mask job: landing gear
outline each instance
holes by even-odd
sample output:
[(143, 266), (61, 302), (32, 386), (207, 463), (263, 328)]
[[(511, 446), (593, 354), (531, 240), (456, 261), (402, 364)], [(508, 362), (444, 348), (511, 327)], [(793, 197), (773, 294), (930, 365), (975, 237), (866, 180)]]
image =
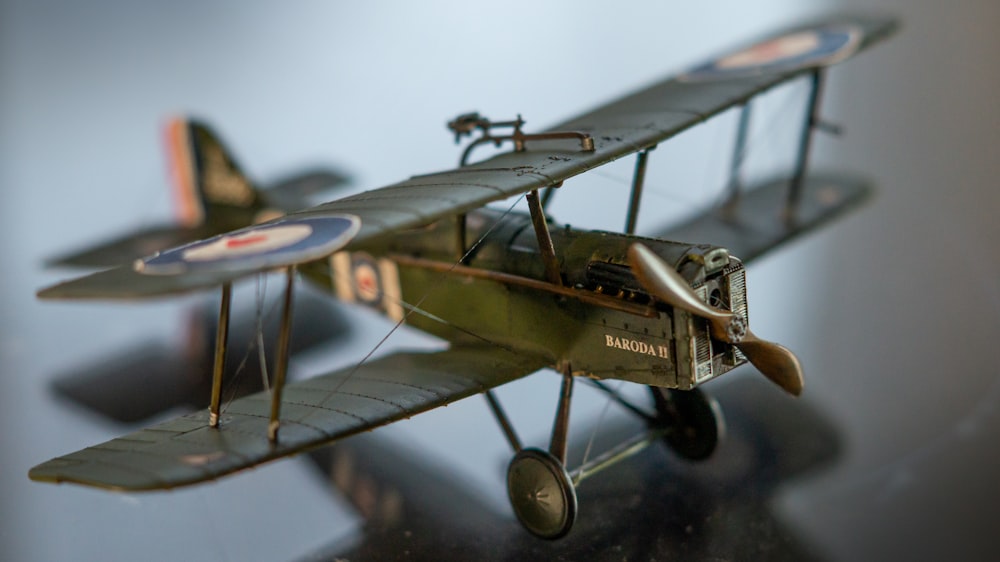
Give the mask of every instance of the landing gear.
[(656, 406), (656, 415), (634, 405), (600, 381), (586, 379), (650, 425), (648, 430), (589, 460), (570, 472), (565, 468), (570, 404), (574, 380), (568, 364), (563, 370), (563, 380), (548, 452), (537, 448), (523, 448), (499, 402), (490, 390), (485, 393), (486, 400), (514, 451), (507, 473), (508, 497), (517, 519), (526, 530), (541, 538), (552, 540), (565, 536), (573, 527), (577, 511), (576, 487), (585, 479), (663, 439), (682, 457), (692, 460), (701, 460), (711, 456), (724, 432), (724, 423), (717, 403), (697, 389), (687, 391), (650, 387)]
[(669, 429), (664, 438), (669, 446), (680, 456), (689, 460), (703, 460), (712, 455), (725, 431), (725, 426), (721, 411), (716, 401), (703, 393), (698, 389), (684, 390), (650, 387), (656, 407), (658, 422)]
[(549, 451), (533, 448), (522, 448), (505, 413), (492, 393), (486, 392), (487, 401), (515, 453), (508, 467), (507, 480), (508, 496), (516, 516), (524, 528), (538, 537), (553, 540), (566, 535), (574, 525), (577, 509), (577, 502), (574, 480), (565, 468), (570, 407), (574, 379), (569, 364), (563, 367), (563, 380), (552, 433)]
[(530, 448), (519, 451), (513, 458), (509, 466), (507, 476), (508, 495), (515, 514), (522, 525), (532, 534), (545, 539), (557, 539), (569, 532), (575, 520), (577, 508), (577, 500), (574, 486), (563, 464), (554, 455), (539, 449)]

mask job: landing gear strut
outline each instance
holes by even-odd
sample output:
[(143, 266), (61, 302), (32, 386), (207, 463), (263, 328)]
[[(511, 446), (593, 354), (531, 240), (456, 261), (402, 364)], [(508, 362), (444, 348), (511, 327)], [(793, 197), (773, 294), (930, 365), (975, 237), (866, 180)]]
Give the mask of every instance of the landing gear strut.
[(516, 516), (523, 527), (536, 536), (546, 539), (557, 539), (567, 534), (575, 522), (577, 503), (574, 480), (565, 468), (569, 422), (570, 404), (574, 379), (570, 368), (567, 364), (563, 370), (563, 380), (548, 453), (538, 448), (522, 448), (504, 412), (492, 394), (488, 392), (485, 397), (515, 452), (508, 468), (507, 480), (508, 496)]
[(573, 526), (577, 511), (576, 487), (584, 479), (640, 451), (650, 444), (663, 439), (679, 456), (691, 460), (703, 460), (711, 455), (724, 433), (724, 422), (717, 402), (697, 389), (687, 391), (650, 387), (656, 408), (655, 415), (635, 406), (600, 381), (588, 380), (594, 386), (605, 392), (648, 424), (649, 430), (626, 441), (572, 471), (566, 471), (566, 461), (569, 409), (574, 379), (568, 366), (563, 371), (563, 381), (549, 451), (536, 448), (523, 448), (502, 408), (494, 395), (487, 390), (484, 396), (515, 453), (508, 467), (507, 480), (508, 496), (515, 515), (524, 528), (538, 537), (551, 540), (565, 536)]

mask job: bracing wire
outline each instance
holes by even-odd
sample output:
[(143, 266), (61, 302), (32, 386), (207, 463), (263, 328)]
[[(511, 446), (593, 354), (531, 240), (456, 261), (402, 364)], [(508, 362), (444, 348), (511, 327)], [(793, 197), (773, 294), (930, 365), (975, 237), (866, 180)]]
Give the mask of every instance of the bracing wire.
[[(439, 289), (432, 288), (419, 298), (415, 304), (401, 303), (406, 308), (406, 312), (360, 361), (328, 392), (326, 396), (331, 396), (350, 380), (354, 375), (377, 351), (406, 321), (413, 313), (417, 312), (432, 319), (438, 320), (486, 342), (504, 349), (508, 348), (470, 331), (456, 326), (445, 320), (425, 312), (420, 307), (426, 299)], [(506, 217), (525, 196), (521, 195), (514, 202), (465, 252), (449, 269), (449, 273), (461, 264), (478, 249), (481, 244)]]
[[(778, 121), (787, 116), (788, 110), (792, 103), (802, 92), (792, 91), (785, 94), (784, 98), (779, 104), (779, 110), (771, 112), (763, 127), (752, 129), (749, 137), (743, 149), (737, 156), (738, 161), (745, 163), (756, 147), (766, 146), (763, 139), (774, 134)], [(652, 196), (681, 203), (693, 207), (698, 205), (694, 200), (684, 197), (673, 191), (658, 190), (656, 184), (650, 184), (645, 191)], [(631, 186), (631, 179), (614, 174), (599, 168), (588, 172), (625, 186)]]
[(228, 384), (228, 396), (220, 410), (224, 412), (235, 399), (239, 388), (238, 382), (245, 370), (251, 355), (256, 349), (258, 353), (258, 358), (260, 362), (263, 386), (265, 390), (269, 390), (269, 375), (267, 368), (265, 349), (263, 338), (264, 327), (270, 318), (272, 318), (281, 300), (276, 298), (266, 312), (262, 313), (266, 299), (266, 273), (260, 273), (257, 277), (257, 326), (247, 345), (247, 349), (236, 368), (232, 377), (232, 381)]
[(264, 329), (264, 318), (263, 311), (267, 285), (266, 275), (262, 274), (258, 274), (256, 278), (256, 344), (261, 373), (262, 384), (265, 391), (269, 391), (270, 387), (263, 333)]
[[(609, 394), (593, 428), (590, 435), (586, 446), (584, 452), (580, 466), (586, 466), (587, 461), (591, 452), (596, 436), (603, 423), (606, 416), (610, 408), (613, 398), (611, 394)], [(614, 393), (619, 391), (624, 381), (617, 381), (617, 385), (613, 389)]]

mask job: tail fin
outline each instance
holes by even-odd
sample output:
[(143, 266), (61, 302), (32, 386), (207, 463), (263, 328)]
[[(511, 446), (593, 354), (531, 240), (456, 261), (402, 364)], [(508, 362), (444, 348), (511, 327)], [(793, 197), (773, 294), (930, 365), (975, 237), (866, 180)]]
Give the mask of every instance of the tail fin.
[(166, 127), (166, 142), (170, 169), (174, 184), (174, 190), (178, 219), (183, 225), (191, 227), (218, 220), (224, 221), (235, 212), (245, 214), (247, 210), (260, 210), (263, 204), (257, 190), (209, 127), (203, 123), (181, 117), (170, 120)]

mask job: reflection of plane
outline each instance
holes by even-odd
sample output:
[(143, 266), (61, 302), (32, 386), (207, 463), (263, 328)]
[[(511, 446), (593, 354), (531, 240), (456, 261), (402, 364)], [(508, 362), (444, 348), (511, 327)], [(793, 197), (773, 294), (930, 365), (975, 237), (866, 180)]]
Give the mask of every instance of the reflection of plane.
[[(213, 344), (217, 314), (216, 305), (203, 304), (190, 309), (185, 336), (176, 342), (149, 341), (119, 354), (103, 358), (99, 363), (74, 367), (72, 371), (61, 374), (53, 384), (55, 392), (119, 422), (136, 423), (177, 407), (189, 409), (207, 407), (212, 381)], [(347, 321), (337, 304), (314, 290), (306, 290), (296, 299), (294, 308), (293, 335), (290, 339), (290, 352), (293, 356), (334, 342), (348, 331)], [(225, 392), (224, 401), (264, 390), (262, 367), (258, 357), (257, 319), (250, 308), (234, 314), (233, 331), (230, 336), (230, 350), (235, 360), (228, 362), (223, 377)], [(272, 321), (264, 323), (260, 341), (266, 348), (278, 338), (278, 324)]]
[(174, 246), (198, 240), (273, 218), (309, 205), (314, 197), (327, 193), (330, 188), (343, 184), (347, 177), (334, 171), (322, 169), (311, 170), (273, 183), (265, 189), (260, 189), (245, 175), (208, 126), (196, 121), (175, 117), (165, 127), (166, 144), (173, 183), (173, 193), (176, 205), (177, 224), (149, 227), (94, 247), (50, 260), (50, 265), (93, 267), (111, 267)]
[[(755, 337), (747, 325), (745, 270), (734, 254), (755, 257), (837, 215), (861, 199), (868, 189), (863, 182), (840, 175), (806, 175), (806, 163), (813, 130), (825, 128), (817, 115), (823, 69), (888, 36), (895, 27), (892, 21), (866, 18), (840, 18), (786, 32), (605, 105), (541, 133), (524, 133), (522, 119), (497, 123), (469, 113), (452, 122), (456, 135), (480, 133), (471, 145), (512, 143), (513, 149), (471, 164), (467, 148), (460, 167), (340, 199), (251, 227), (161, 252), (124, 266), (69, 281), (39, 292), (41, 298), (139, 298), (223, 286), (209, 411), (189, 415), (41, 464), (30, 472), (32, 479), (128, 490), (163, 489), (205, 481), (271, 460), (303, 451), (482, 392), (515, 452), (508, 470), (508, 495), (520, 523), (537, 536), (556, 539), (569, 531), (576, 517), (576, 484), (662, 436), (683, 457), (702, 460), (714, 450), (719, 431), (717, 407), (695, 387), (748, 361), (789, 394), (802, 390), (801, 367), (788, 349)], [(742, 106), (729, 201), (676, 231), (705, 233), (700, 245), (634, 236), (648, 154), (659, 143), (713, 115)], [(297, 271), (343, 300), (373, 307), (392, 319), (446, 339), (452, 346), (443, 352), (399, 352), (285, 386), (293, 282)], [(220, 408), (232, 281), (277, 267), (287, 270), (287, 289), (272, 392), (247, 396)], [(787, 179), (744, 190), (738, 181), (752, 97), (796, 77), (808, 78), (812, 88), (795, 169)], [(570, 472), (566, 470), (569, 409), (575, 376), (625, 380), (651, 387), (657, 414), (649, 415), (600, 383), (595, 383), (649, 424), (650, 432), (622, 443)], [(571, 177), (633, 153), (638, 155), (625, 234), (579, 230), (557, 225), (545, 214), (545, 205)], [(559, 371), (563, 381), (549, 449), (524, 448), (490, 389), (546, 367)], [(526, 196), (530, 214), (483, 208), (489, 202)]]

